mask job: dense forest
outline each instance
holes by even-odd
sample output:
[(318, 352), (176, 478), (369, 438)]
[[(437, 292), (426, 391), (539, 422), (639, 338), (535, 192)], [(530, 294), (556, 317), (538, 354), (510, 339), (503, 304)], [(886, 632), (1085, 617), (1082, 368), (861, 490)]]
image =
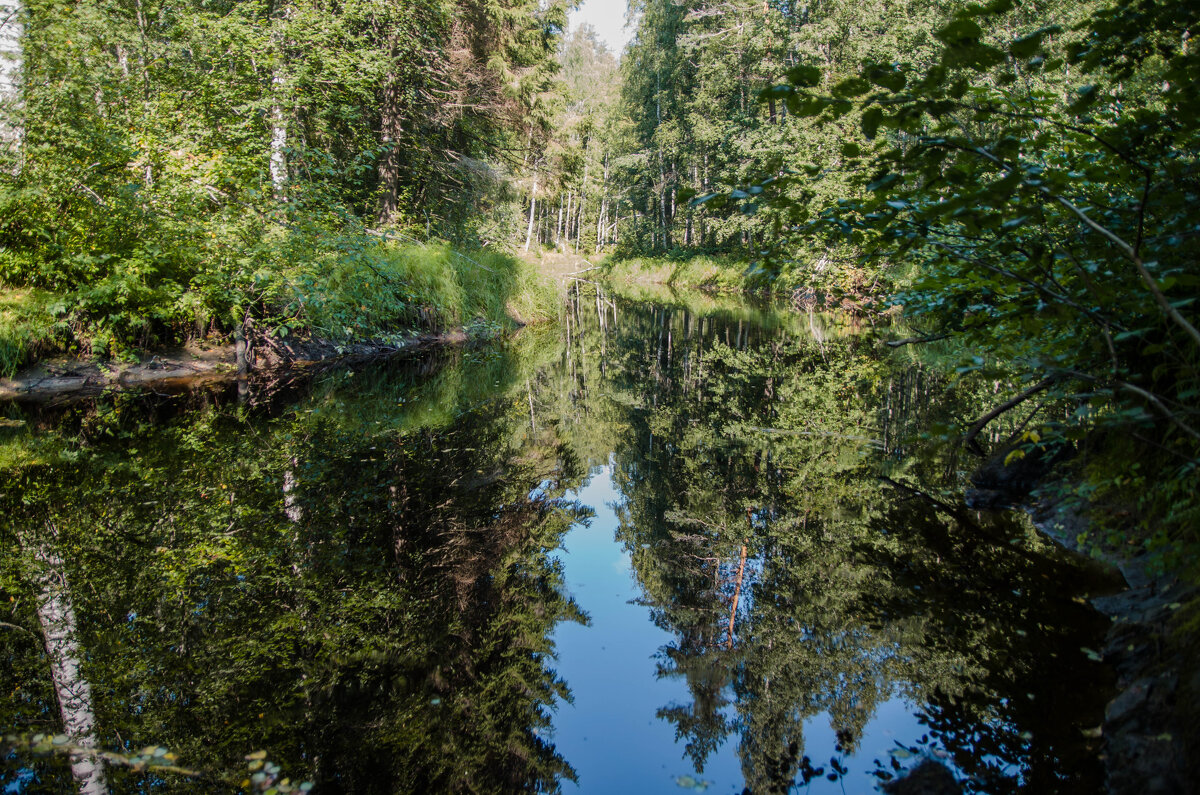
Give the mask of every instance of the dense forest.
[[(1190, 39), (1199, 11), (1187, 2), (923, 4), (643, 2), (630, 6), (637, 32), (618, 62), (587, 26), (567, 35), (562, 3), (134, 4), (90, 2), (9, 4), (5, 13), (5, 141), (0, 224), (0, 364), (8, 373), (46, 350), (116, 355), (209, 333), (310, 334), (334, 339), (387, 338), (414, 327), (506, 322), (554, 314), (555, 299), (530, 266), (542, 251), (621, 257), (718, 255), (737, 283), (801, 290), (869, 313), (902, 306), (916, 341), (948, 339), (961, 356), (960, 371), (1005, 382), (996, 412), (1040, 410), (1019, 457), (1046, 438), (1073, 443), (1097, 428), (1153, 457), (1157, 474), (1128, 469), (1101, 480), (1153, 501), (1155, 543), (1194, 543), (1200, 336), (1195, 323), (1198, 63)], [(969, 448), (992, 417), (962, 430)], [(1166, 480), (1146, 497), (1140, 484)]]

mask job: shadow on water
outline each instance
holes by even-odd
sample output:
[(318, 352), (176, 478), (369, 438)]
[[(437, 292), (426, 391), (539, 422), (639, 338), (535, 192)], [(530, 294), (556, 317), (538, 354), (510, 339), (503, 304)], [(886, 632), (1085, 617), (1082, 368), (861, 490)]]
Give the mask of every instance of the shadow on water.
[[(291, 777), (330, 792), (551, 792), (575, 778), (572, 736), (554, 729), (571, 689), (583, 699), (594, 683), (572, 674), (572, 648), (555, 629), (608, 609), (591, 593), (572, 598), (570, 532), (596, 518), (629, 568), (641, 621), (656, 629), (654, 681), (672, 686), (650, 709), (669, 740), (635, 752), (688, 768), (674, 779), (626, 781), (625, 790), (864, 791), (925, 756), (945, 760), (969, 791), (1090, 792), (1098, 785), (1095, 739), (1109, 674), (1086, 656), (1104, 628), (1082, 597), (1108, 585), (1093, 570), (1043, 541), (1021, 517), (968, 511), (955, 496), (969, 464), (920, 432), (970, 415), (987, 401), (907, 353), (884, 352), (869, 331), (837, 319), (675, 296), (667, 303), (634, 302), (582, 285), (573, 291), (559, 329), (527, 329), (507, 342), (328, 372), (301, 382), (256, 386), (245, 401), (233, 390), (197, 391), (169, 398), (127, 393), (43, 412), (8, 405), (0, 435), (1, 508), (0, 727), (19, 736), (62, 731), (60, 711), (42, 637), (43, 549), (59, 551), (58, 586), (74, 605), (81, 678), (90, 683), (96, 744), (114, 752), (166, 745), (206, 779), (108, 766), (113, 791), (238, 788), (247, 753), (260, 748)], [(14, 749), (0, 756), (0, 784), (13, 793), (73, 789), (69, 764)], [(576, 495), (601, 470), (612, 481), (612, 504), (582, 505)], [(613, 703), (619, 721), (648, 705)], [(736, 772), (733, 782), (706, 779), (717, 768)]]

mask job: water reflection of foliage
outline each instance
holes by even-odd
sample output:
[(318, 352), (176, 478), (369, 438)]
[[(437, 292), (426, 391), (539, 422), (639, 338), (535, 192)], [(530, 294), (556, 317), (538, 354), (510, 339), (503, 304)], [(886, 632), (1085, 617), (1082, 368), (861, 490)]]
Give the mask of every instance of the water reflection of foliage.
[(784, 334), (735, 316), (696, 315), (686, 306), (640, 310), (623, 305), (621, 324), (603, 322), (605, 311), (581, 300), (577, 325), (604, 335), (579, 344), (604, 349), (604, 363), (574, 380), (598, 416), (614, 413), (615, 481), (623, 496), (618, 536), (629, 552), (655, 622), (677, 637), (660, 659), (660, 675), (685, 678), (692, 703), (665, 705), (658, 714), (673, 724), (698, 770), (725, 739), (736, 736), (750, 792), (781, 792), (814, 774), (804, 754), (803, 721), (826, 712), (838, 734), (837, 755), (852, 752), (878, 705), (898, 695), (922, 707), (939, 751), (950, 755), (970, 787), (995, 793), (1027, 785), (1038, 791), (1091, 790), (1097, 766), (1087, 760), (1080, 715), (1100, 719), (1084, 680), (1098, 682), (1103, 674), (1078, 651), (1099, 631), (1093, 613), (1073, 600), (1089, 580), (1075, 563), (1056, 557), (1029, 529), (956, 508), (950, 496), (963, 481), (953, 449), (919, 442), (918, 431), (976, 413), (981, 384), (956, 383), (917, 362), (881, 353), (868, 335)]
[[(551, 704), (568, 693), (553, 672), (550, 631), (560, 620), (584, 620), (562, 589), (559, 564), (548, 555), (568, 527), (587, 513), (562, 496), (582, 476), (551, 430), (526, 434), (524, 403), (504, 398), (504, 384), (467, 394), (494, 362), (443, 362), (443, 369), (475, 368), (473, 375), (443, 371), (437, 386), (425, 374), (391, 373), (399, 381), (421, 380), (444, 403), (477, 408), (447, 425), (445, 413), (417, 416), (393, 402), (391, 417), (357, 413), (352, 390), (318, 391), (313, 401), (272, 419), (219, 403), (174, 419), (148, 416), (123, 398), (55, 419), (61, 431), (55, 455), (8, 470), (15, 482), (5, 490), (3, 593), (16, 601), (5, 621), (35, 630), (17, 527), (43, 532), (67, 557), (86, 658), (83, 674), (93, 682), (102, 745), (117, 748), (167, 744), (191, 765), (219, 771), (243, 767), (242, 754), (262, 746), (295, 776), (351, 791), (554, 791), (571, 769), (545, 738)], [(37, 647), (8, 632), (0, 638), (13, 665), (2, 723), (19, 730), (54, 730), (55, 703)], [(155, 786), (144, 774), (113, 771), (114, 786)], [(26, 775), (36, 764), (12, 756), (5, 761), (8, 781)], [(65, 774), (42, 764), (38, 774), (48, 780)]]

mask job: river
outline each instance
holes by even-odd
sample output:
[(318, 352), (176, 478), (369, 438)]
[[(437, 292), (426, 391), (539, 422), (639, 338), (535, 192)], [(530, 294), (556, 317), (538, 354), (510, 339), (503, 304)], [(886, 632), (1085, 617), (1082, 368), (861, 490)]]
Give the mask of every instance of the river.
[[(1095, 792), (1101, 779), (1097, 737), (1112, 674), (1094, 658), (1107, 624), (1084, 600), (1110, 584), (1091, 567), (1040, 537), (1022, 514), (969, 511), (959, 496), (975, 461), (942, 439), (954, 425), (981, 413), (992, 396), (920, 353), (880, 345), (881, 331), (845, 318), (799, 314), (699, 295), (636, 300), (578, 284), (559, 325), (421, 355), (251, 383), (249, 390), (208, 386), (178, 393), (124, 392), (56, 406), (0, 406), (3, 565), (0, 569), (0, 730), (10, 736), (0, 764), (3, 791), (232, 791), (311, 781), (314, 792), (866, 792), (927, 757), (943, 762), (969, 792)], [(79, 770), (89, 744), (113, 753), (100, 772)], [(75, 759), (33, 735), (64, 732)], [(71, 707), (62, 686), (87, 696)]]

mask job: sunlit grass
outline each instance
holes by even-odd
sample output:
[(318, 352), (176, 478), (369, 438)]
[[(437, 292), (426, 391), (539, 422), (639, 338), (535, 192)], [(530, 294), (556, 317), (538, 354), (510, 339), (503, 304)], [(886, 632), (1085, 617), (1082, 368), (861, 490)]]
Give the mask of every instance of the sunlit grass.
[(605, 276), (611, 281), (664, 284), (679, 287), (690, 287), (729, 292), (770, 287), (766, 280), (752, 273), (750, 263), (736, 258), (705, 255), (700, 255), (681, 260), (666, 258), (638, 257), (619, 259), (612, 258), (606, 261), (604, 267)]
[(57, 297), (44, 291), (24, 288), (0, 287), (0, 377), (9, 377), (39, 354), (52, 349), (57, 346), (56, 320), (54, 309)]

